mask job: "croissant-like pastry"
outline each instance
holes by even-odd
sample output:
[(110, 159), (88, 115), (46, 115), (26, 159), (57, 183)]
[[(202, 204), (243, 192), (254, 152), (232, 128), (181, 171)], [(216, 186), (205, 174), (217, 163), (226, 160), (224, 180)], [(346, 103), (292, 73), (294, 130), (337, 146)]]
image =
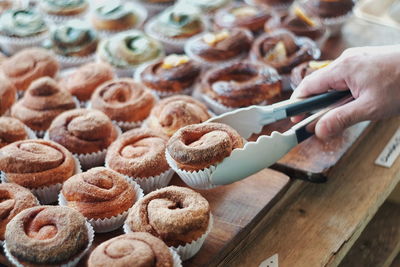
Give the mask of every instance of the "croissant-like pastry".
[(60, 16), (71, 16), (80, 14), (84, 12), (88, 9), (89, 5), (88, 1), (86, 0), (40, 0), (42, 1), (38, 1), (39, 7), (42, 11), (48, 14)]
[(0, 22), (1, 28), (0, 33), (10, 37), (24, 38), (22, 37), (33, 37), (45, 32), (48, 31), (48, 27), (40, 13), (36, 12), (35, 10), (19, 9), (10, 9), (0, 16)]
[(0, 116), (4, 114), (13, 105), (16, 100), (16, 90), (15, 86), (11, 83), (9, 79), (8, 79), (2, 75), (0, 75)]
[(11, 143), (22, 140), (28, 139), (28, 133), (25, 125), (20, 121), (14, 118), (8, 117), (0, 117), (0, 148), (1, 148)]

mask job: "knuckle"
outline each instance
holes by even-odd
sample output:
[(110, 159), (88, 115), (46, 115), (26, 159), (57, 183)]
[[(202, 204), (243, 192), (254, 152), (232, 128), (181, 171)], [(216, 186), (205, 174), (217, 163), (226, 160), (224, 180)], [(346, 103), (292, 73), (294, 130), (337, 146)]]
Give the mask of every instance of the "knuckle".
[(353, 119), (352, 117), (355, 115), (351, 114), (346, 114), (343, 112), (339, 111), (335, 113), (335, 119), (338, 127), (343, 129), (348, 127)]

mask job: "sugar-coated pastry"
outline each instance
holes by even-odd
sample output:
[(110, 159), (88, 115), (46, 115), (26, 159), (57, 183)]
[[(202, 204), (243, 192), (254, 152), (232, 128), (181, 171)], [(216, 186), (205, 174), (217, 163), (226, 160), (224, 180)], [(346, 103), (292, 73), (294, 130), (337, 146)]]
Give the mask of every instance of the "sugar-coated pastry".
[(331, 63), (331, 60), (325, 60), (323, 61), (311, 61), (305, 62), (299, 65), (292, 70), (291, 75), (291, 85), (297, 87), (304, 78), (304, 77), (309, 75), (317, 70), (325, 67)]
[(29, 137), (26, 126), (20, 121), (17, 119), (10, 117), (6, 117), (2, 116), (1, 118), (0, 116), (0, 148), (17, 141), (28, 139)]
[(59, 64), (56, 59), (52, 53), (44, 49), (38, 48), (30, 48), (20, 51), (20, 52), (5, 60), (0, 66), (1, 70), (10, 80), (14, 85), (18, 91), (25, 91), (30, 85), (33, 81), (41, 77), (49, 76), (50, 77), (55, 77), (59, 69)]
[(87, 10), (89, 6), (89, 4), (87, 0), (40, 0), (39, 3), (39, 9), (43, 12), (51, 15), (62, 16), (72, 16), (81, 14)]
[(24, 9), (10, 9), (3, 13), (0, 17), (0, 34), (10, 37), (22, 38), (27, 37), (33, 37), (48, 31), (48, 27), (45, 22), (41, 14), (31, 9), (30, 10)]
[(220, 162), (225, 158), (229, 156), (234, 149), (243, 147), (243, 139), (235, 130), (226, 124), (216, 123), (200, 123), (186, 126), (177, 131), (169, 140), (167, 146), (167, 150), (170, 155), (176, 162), (178, 167), (183, 170), (192, 171), (202, 170), (203, 169)]
[(16, 100), (16, 89), (12, 82), (6, 77), (4, 75), (0, 75), (0, 116), (4, 114), (13, 105)]
[(108, 1), (95, 8), (91, 20), (93, 25), (97, 30), (116, 31), (120, 31), (135, 27), (139, 20), (139, 14), (136, 13), (135, 6), (130, 5), (127, 3), (122, 3), (118, 1)]
[(152, 110), (150, 115), (145, 124), (148, 128), (166, 135), (171, 136), (178, 130), (183, 127), (188, 125), (201, 123), (209, 119), (210, 115), (205, 105), (192, 97), (184, 95), (175, 95), (161, 100)]

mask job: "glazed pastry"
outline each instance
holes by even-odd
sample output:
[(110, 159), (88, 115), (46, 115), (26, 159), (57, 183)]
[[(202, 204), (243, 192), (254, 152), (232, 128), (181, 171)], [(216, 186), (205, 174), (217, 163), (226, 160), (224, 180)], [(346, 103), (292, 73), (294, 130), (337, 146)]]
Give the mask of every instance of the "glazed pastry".
[(100, 45), (98, 51), (98, 55), (100, 60), (108, 63), (117, 68), (126, 69), (136, 67), (141, 64), (158, 58), (164, 55), (164, 52), (161, 44), (147, 35), (140, 31), (133, 30), (121, 33), (103, 41)]
[(146, 126), (151, 129), (166, 135), (171, 136), (178, 130), (183, 127), (188, 125), (201, 123), (209, 119), (210, 115), (205, 105), (199, 101), (189, 96), (181, 95), (175, 95), (161, 100), (152, 110), (150, 116), (146, 122)]
[(0, 34), (10, 37), (22, 38), (29, 37), (33, 37), (48, 31), (48, 27), (40, 14), (33, 10), (15, 9), (10, 9), (1, 15), (0, 20)]
[(16, 90), (15, 86), (11, 83), (9, 79), (8, 79), (2, 75), (0, 75), (0, 116), (4, 114), (13, 105), (16, 100)]
[(156, 101), (154, 95), (141, 84), (135, 82), (132, 79), (127, 78), (123, 79), (117, 79), (109, 81), (99, 86), (94, 93), (91, 99), (91, 107), (100, 110), (110, 117), (110, 119), (119, 122), (140, 122), (147, 118)]
[(8, 117), (0, 117), (0, 148), (17, 141), (24, 140), (29, 138), (27, 130), (25, 125), (20, 121), (14, 118)]
[(55, 117), (67, 110), (74, 109), (76, 105), (71, 94), (66, 91), (61, 89), (56, 82), (56, 81), (48, 77), (45, 77), (38, 79), (32, 83), (22, 98), (17, 103), (12, 106), (11, 115), (25, 123), (27, 126), (36, 131), (46, 131)]
[(54, 141), (66, 147), (71, 152), (75, 154), (85, 154), (99, 152), (104, 150), (117, 138), (117, 132), (115, 127), (107, 116), (103, 112), (96, 110), (76, 109), (74, 110), (66, 111), (54, 119), (48, 131), (49, 139)]
[(87, 0), (41, 0), (37, 2), (39, 2), (39, 6), (40, 10), (47, 14), (59, 16), (72, 16), (81, 14), (87, 10), (89, 5)]
[(290, 32), (281, 30), (270, 34), (266, 33), (258, 37), (254, 42), (251, 49), (250, 58), (254, 61), (262, 62), (275, 68), (281, 74), (290, 74), (291, 70), (298, 65), (306, 61), (312, 60), (315, 56), (314, 52), (315, 46), (310, 40), (302, 43), (298, 42), (298, 38), (291, 33)]
[(54, 142), (36, 139), (38, 140), (27, 140), (15, 142), (0, 149), (0, 169), (6, 174), (8, 183), (9, 182), (15, 183), (27, 188), (32, 189), (40, 188), (62, 183), (74, 174), (76, 169), (76, 163), (71, 153), (64, 147)]
[(196, 39), (188, 45), (187, 49), (189, 55), (193, 55), (193, 59), (198, 59), (201, 61), (212, 62), (216, 62), (228, 60), (235, 58), (239, 56), (246, 56), (251, 46), (253, 39), (252, 35), (250, 31), (244, 29), (234, 28), (235, 29), (225, 30), (227, 29), (217, 32), (211, 33), (207, 33), (200, 37)]
[(87, 26), (85, 22), (81, 21), (71, 21), (59, 26), (52, 32), (50, 40), (51, 44), (48, 44), (57, 55), (68, 57), (86, 57), (91, 55), (96, 51), (99, 40), (96, 32)]
[(248, 62), (241, 62), (226, 66), (213, 68), (206, 72), (202, 78), (201, 85), (201, 91), (205, 95), (227, 107), (236, 108), (244, 107), (264, 103), (271, 103), (281, 92), (282, 88), (280, 78), (275, 69), (265, 65)]
[(234, 149), (243, 147), (243, 139), (234, 129), (227, 125), (219, 123), (204, 123), (200, 124), (195, 124), (184, 127), (177, 131), (169, 140), (167, 146), (167, 151), (177, 164), (177, 166), (181, 169), (189, 171), (195, 171), (207, 168), (220, 162), (225, 158), (229, 156)]
[(10, 183), (0, 184), (0, 197), (1, 201), (0, 206), (0, 240), (4, 240), (4, 237), (6, 229), (6, 225), (19, 213), (23, 210), (39, 205), (39, 203), (35, 196), (27, 189), (23, 187), (16, 184)]
[(354, 0), (303, 0), (302, 2), (305, 9), (306, 9), (311, 13), (316, 15), (322, 18), (331, 18), (343, 16), (351, 12), (354, 5)]
[(294, 68), (291, 73), (291, 82), (292, 86), (297, 87), (305, 77), (309, 75), (317, 70), (325, 67), (328, 65), (333, 61), (329, 60), (326, 60), (324, 61), (313, 61), (305, 62)]
[(200, 9), (203, 12), (208, 12), (206, 13), (214, 12), (219, 9), (227, 5), (233, 1), (231, 0), (181, 0), (180, 2), (191, 5), (195, 7)]
[(63, 185), (61, 192), (67, 203), (67, 206), (78, 211), (84, 216), (89, 219), (99, 219), (110, 218), (123, 213), (133, 206), (136, 198), (135, 192), (132, 186), (124, 177), (124, 176), (112, 170), (101, 167), (93, 168), (86, 172), (77, 174), (68, 179)]
[(116, 31), (120, 31), (135, 27), (139, 21), (139, 14), (137, 14), (135, 10), (135, 6), (132, 6), (127, 3), (121, 3), (118, 1), (114, 2), (109, 1), (101, 5), (94, 10), (91, 21), (93, 25), (97, 30)]
[(169, 246), (175, 247), (189, 243), (198, 239), (206, 233), (210, 220), (210, 207), (208, 201), (198, 193), (188, 188), (174, 186), (170, 186), (150, 193), (135, 203), (131, 210), (125, 223), (134, 232), (147, 232), (161, 239)]
[(53, 54), (44, 49), (38, 48), (30, 48), (22, 51), (7, 59), (2, 63), (0, 67), (2, 72), (7, 76), (14, 85), (18, 91), (25, 91), (30, 85), (33, 81), (41, 77), (49, 76), (50, 77), (55, 77), (59, 69), (59, 65), (56, 59)]
[(270, 9), (264, 6), (252, 6), (244, 4), (236, 4), (225, 9), (222, 9), (217, 12), (214, 18), (215, 27), (218, 29), (222, 29), (227, 28), (227, 29), (240, 27), (245, 28), (253, 32), (258, 32), (262, 30), (265, 22), (269, 20), (274, 12)]
[(121, 135), (108, 149), (106, 157), (106, 166), (122, 174), (135, 178), (143, 178), (160, 175), (162, 173), (170, 169), (165, 158), (165, 149), (168, 138), (163, 135), (153, 131), (145, 129), (133, 129)]
[(93, 63), (88, 63), (81, 66), (69, 75), (65, 77), (61, 80), (59, 84), (65, 89), (75, 96), (81, 101), (85, 101), (89, 100), (96, 88), (107, 81), (114, 79), (114, 74), (111, 66), (105, 63), (98, 62), (100, 63), (91, 62)]
[(139, 79), (145, 86), (161, 94), (179, 93), (193, 86), (201, 71), (201, 67), (195, 62), (185, 55), (177, 55), (173, 54), (148, 65), (141, 71)]
[(31, 264), (35, 266), (46, 266), (66, 263), (71, 261), (86, 249), (89, 245), (89, 236), (85, 218), (78, 212), (67, 207), (53, 206), (39, 206), (24, 210), (14, 217), (7, 226), (5, 236), (6, 245), (9, 252), (14, 257), (22, 264)]
[(163, 241), (145, 232), (137, 232), (118, 236), (101, 243), (91, 254), (88, 260), (88, 267), (100, 267), (104, 266), (123, 267), (129, 266), (136, 267), (143, 266), (166, 267), (173, 267), (173, 260), (169, 249)]

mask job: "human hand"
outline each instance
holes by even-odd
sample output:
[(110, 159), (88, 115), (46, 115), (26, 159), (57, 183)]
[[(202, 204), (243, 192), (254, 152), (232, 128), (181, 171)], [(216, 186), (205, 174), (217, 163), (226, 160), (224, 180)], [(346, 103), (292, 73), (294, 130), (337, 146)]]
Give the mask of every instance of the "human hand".
[[(344, 129), (358, 122), (369, 120), (376, 120), (400, 114), (400, 45), (393, 46), (384, 46), (352, 48), (345, 50), (340, 57), (327, 66), (305, 77), (293, 93), (291, 98), (302, 98), (323, 93), (329, 90), (350, 90), (355, 100), (334, 109), (325, 114), (317, 123), (315, 129), (316, 136), (322, 139), (327, 139), (342, 132)], [(303, 118), (295, 116), (292, 121), (297, 122)]]

